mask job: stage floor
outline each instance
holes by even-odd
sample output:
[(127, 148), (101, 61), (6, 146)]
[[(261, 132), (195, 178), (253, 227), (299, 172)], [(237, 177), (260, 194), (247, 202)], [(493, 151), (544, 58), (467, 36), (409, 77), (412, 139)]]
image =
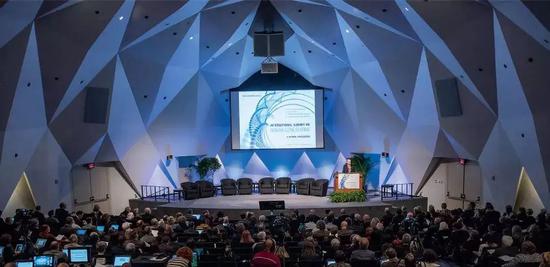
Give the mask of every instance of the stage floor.
[(322, 197), (292, 194), (287, 195), (283, 194), (264, 195), (260, 194), (227, 196), (220, 196), (191, 200), (183, 200), (171, 202), (135, 199), (129, 201), (130, 207), (142, 209), (147, 207), (152, 208), (154, 213), (159, 216), (166, 214), (173, 215), (178, 212), (186, 212), (191, 209), (193, 213), (201, 213), (206, 210), (210, 211), (211, 215), (221, 211), (232, 218), (238, 218), (241, 213), (248, 211), (252, 211), (258, 214), (269, 214), (271, 211), (261, 211), (259, 208), (259, 201), (285, 201), (286, 212), (294, 210), (298, 210), (301, 213), (307, 213), (313, 210), (316, 214), (323, 215), (327, 209), (337, 213), (342, 209), (346, 209), (347, 214), (358, 213), (362, 214), (367, 213), (373, 216), (382, 216), (384, 213), (384, 209), (388, 207), (397, 208), (404, 206), (410, 209), (417, 206), (427, 209), (427, 199), (424, 197), (406, 197), (395, 199), (385, 199), (382, 202), (378, 192), (371, 192), (367, 195), (368, 200), (364, 202), (332, 203), (328, 197)]
[(245, 210), (259, 210), (259, 201), (285, 201), (285, 206), (287, 210), (302, 209), (331, 209), (351, 207), (388, 206), (392, 205), (380, 201), (380, 197), (373, 197), (365, 202), (358, 202), (336, 203), (331, 202), (328, 197), (323, 197), (291, 194), (287, 195), (281, 194), (265, 195), (267, 194), (255, 194), (251, 195), (217, 196), (210, 198), (206, 198), (169, 203), (161, 206), (165, 208), (204, 209), (222, 209), (226, 210), (230, 209)]

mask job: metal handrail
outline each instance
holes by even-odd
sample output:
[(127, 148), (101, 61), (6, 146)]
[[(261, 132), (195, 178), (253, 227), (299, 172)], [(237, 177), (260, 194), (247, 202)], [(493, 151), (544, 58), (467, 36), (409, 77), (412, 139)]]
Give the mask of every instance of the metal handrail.
[(163, 199), (167, 199), (169, 203), (170, 201), (170, 197), (171, 193), (170, 192), (170, 188), (166, 186), (145, 185), (141, 185), (141, 194), (142, 198), (140, 199), (153, 198), (156, 202), (158, 198)]
[[(399, 199), (399, 197), (407, 197), (411, 198), (415, 196), (413, 193), (413, 183), (401, 183), (397, 184), (385, 184), (381, 186), (381, 200), (392, 198)], [(391, 191), (386, 191), (389, 189)]]

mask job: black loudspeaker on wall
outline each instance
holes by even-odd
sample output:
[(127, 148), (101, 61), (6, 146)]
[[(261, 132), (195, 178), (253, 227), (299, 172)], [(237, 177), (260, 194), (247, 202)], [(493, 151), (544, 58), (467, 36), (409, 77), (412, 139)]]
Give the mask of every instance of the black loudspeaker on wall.
[(448, 79), (438, 80), (435, 83), (435, 92), (437, 103), (438, 110), (441, 117), (447, 117), (460, 116), (463, 114), (462, 109), (458, 87), (458, 82), (456, 78), (452, 78)]
[(107, 118), (107, 114), (109, 103), (110, 91), (108, 88), (88, 87), (86, 89), (86, 97), (84, 115), (84, 123), (93, 123), (102, 124), (106, 123)]
[(284, 56), (284, 36), (282, 32), (274, 32), (270, 33), (254, 33), (254, 56), (259, 57), (265, 57)]

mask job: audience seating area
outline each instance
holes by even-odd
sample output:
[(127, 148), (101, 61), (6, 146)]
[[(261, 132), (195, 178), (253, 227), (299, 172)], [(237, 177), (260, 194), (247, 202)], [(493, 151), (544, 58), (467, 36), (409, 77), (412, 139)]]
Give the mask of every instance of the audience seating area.
[[(106, 214), (96, 205), (91, 213), (67, 211), (63, 203), (57, 210), (51, 210), (46, 217), (38, 207), (34, 210), (18, 210), (15, 215), (9, 214), (0, 220), (0, 263), (6, 263), (5, 267), (17, 267), (14, 262), (31, 262), (34, 256), (52, 256), (55, 263), (33, 267), (65, 267), (85, 265), (95, 267), (112, 266), (117, 257), (126, 256), (131, 265), (115, 265), (115, 267), (207, 267), (214, 266), (233, 267), (266, 266), (262, 264), (264, 258), (277, 259), (282, 263), (268, 266), (287, 267), (399, 267), (404, 266), (453, 267), (458, 266), (481, 267), (504, 267), (550, 266), (550, 216), (542, 209), (536, 216), (533, 210), (521, 208), (515, 213), (510, 205), (503, 213), (494, 210), (490, 202), (483, 208), (477, 208), (473, 202), (465, 209), (448, 209), (444, 202), (438, 211), (431, 205), (427, 212), (417, 207), (411, 211), (405, 208), (387, 209), (382, 217), (372, 217), (368, 214), (349, 214), (343, 209), (337, 213), (330, 211), (323, 213), (292, 211), (266, 216), (243, 211), (239, 218), (230, 218), (221, 212), (213, 215), (206, 211), (196, 214), (191, 211), (177, 213), (173, 216), (153, 214), (151, 209), (146, 208), (142, 211), (128, 208), (118, 215)], [(71, 255), (72, 249), (87, 250), (87, 257), (78, 256), (76, 260)], [(198, 188), (210, 188), (194, 184)]]
[(188, 200), (203, 198), (212, 197), (218, 194), (218, 189), (221, 190), (221, 195), (225, 196), (236, 195), (249, 195), (255, 192), (262, 194), (286, 194), (295, 193), (303, 195), (310, 195), (323, 197), (327, 195), (329, 181), (325, 179), (304, 178), (293, 182), (290, 177), (280, 177), (276, 179), (272, 177), (263, 177), (256, 184), (251, 178), (240, 178), (236, 180), (228, 178), (222, 179), (219, 186), (215, 186), (212, 182), (207, 181), (187, 182), (181, 183), (181, 191), (183, 199)]

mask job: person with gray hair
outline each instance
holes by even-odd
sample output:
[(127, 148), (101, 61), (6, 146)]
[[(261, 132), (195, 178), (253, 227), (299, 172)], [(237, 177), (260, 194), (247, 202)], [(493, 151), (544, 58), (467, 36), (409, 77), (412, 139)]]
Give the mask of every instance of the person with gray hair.
[(266, 239), (266, 233), (263, 231), (261, 231), (256, 234), (256, 240), (257, 240), (252, 246), (252, 251), (255, 253), (260, 251), (263, 250), (264, 246), (264, 243)]
[(514, 240), (511, 236), (505, 235), (503, 235), (501, 239), (501, 246), (495, 250), (492, 256), (497, 258), (501, 256), (505, 256), (515, 257), (518, 253), (518, 248), (515, 246), (513, 246)]

